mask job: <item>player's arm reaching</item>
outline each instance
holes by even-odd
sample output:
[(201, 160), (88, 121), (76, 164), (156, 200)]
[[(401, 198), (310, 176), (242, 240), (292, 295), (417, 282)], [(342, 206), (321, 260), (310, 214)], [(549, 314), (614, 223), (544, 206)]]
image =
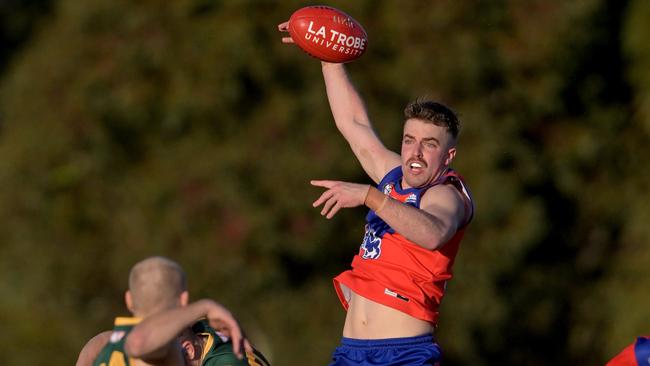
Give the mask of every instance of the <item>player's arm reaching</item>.
[[(374, 210), (392, 228), (411, 241), (425, 248), (436, 249), (449, 240), (461, 224), (464, 217), (464, 199), (455, 188), (443, 185), (429, 189), (421, 198), (419, 209), (391, 199), (375, 188), (364, 184), (325, 180), (314, 180), (310, 184), (327, 189), (313, 204), (314, 208), (323, 205), (321, 214), (331, 219), (341, 208), (349, 208), (365, 205)], [(400, 155), (387, 149), (375, 133), (360, 95), (351, 82), (343, 64), (322, 62), (322, 70), (329, 103), (337, 127), (351, 147), (355, 155), (370, 178), (377, 183), (393, 168), (402, 164)], [(284, 32), (288, 31), (288, 21), (279, 25), (278, 29)], [(292, 37), (282, 37), (283, 43), (293, 43)]]
[(462, 224), (466, 214), (463, 196), (453, 187), (449, 185), (440, 185), (430, 188), (421, 198), (420, 209), (402, 203), (389, 197), (375, 188), (368, 185), (337, 181), (325, 180), (317, 180), (310, 184), (328, 189), (313, 203), (314, 208), (323, 205), (321, 215), (331, 218), (342, 208), (349, 208), (364, 205), (375, 211), (377, 215), (396, 231), (411, 241), (427, 249), (436, 249), (448, 241)]
[[(329, 103), (337, 127), (351, 147), (353, 152), (370, 178), (377, 183), (391, 169), (400, 164), (399, 155), (387, 149), (375, 133), (370, 122), (363, 100), (349, 79), (343, 64), (335, 63), (321, 62), (322, 68)], [(280, 31), (286, 32), (288, 28), (288, 21), (277, 26)], [(282, 42), (287, 43), (293, 43), (292, 37), (283, 37)]]
[(343, 64), (321, 62), (323, 75), (330, 107), (337, 127), (351, 147), (355, 155), (371, 179), (377, 183), (391, 169), (400, 164), (399, 155), (387, 149), (380, 140), (373, 129), (364, 104), (358, 92), (350, 81)]
[(227, 309), (213, 300), (204, 299), (193, 303), (187, 306), (159, 313), (148, 317), (136, 326), (126, 338), (125, 349), (130, 356), (146, 360), (164, 357), (169, 350), (170, 343), (179, 346), (175, 341), (180, 332), (206, 316), (212, 327), (221, 331), (232, 339), (233, 351), (238, 358), (243, 358), (243, 350), (252, 352), (252, 346), (245, 338), (239, 324)]

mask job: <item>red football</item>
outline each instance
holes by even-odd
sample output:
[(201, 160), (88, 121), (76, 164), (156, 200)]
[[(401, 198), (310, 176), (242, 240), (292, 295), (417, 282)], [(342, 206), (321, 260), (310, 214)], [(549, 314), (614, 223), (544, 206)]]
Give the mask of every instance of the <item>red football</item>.
[(368, 42), (366, 32), (358, 22), (344, 12), (328, 6), (308, 6), (294, 12), (289, 20), (288, 30), (294, 42), (304, 51), (314, 57), (327, 62), (340, 63), (350, 62), (360, 57), (366, 51)]

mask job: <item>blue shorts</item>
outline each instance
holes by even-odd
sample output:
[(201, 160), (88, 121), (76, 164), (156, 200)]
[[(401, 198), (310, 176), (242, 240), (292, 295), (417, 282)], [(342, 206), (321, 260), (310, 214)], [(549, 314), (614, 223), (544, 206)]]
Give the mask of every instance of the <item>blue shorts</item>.
[(340, 346), (336, 348), (332, 356), (332, 362), (329, 366), (379, 365), (408, 366), (438, 366), (441, 358), (441, 351), (439, 346), (435, 343), (432, 335), (423, 335), (414, 337), (366, 340), (347, 338), (343, 337)]

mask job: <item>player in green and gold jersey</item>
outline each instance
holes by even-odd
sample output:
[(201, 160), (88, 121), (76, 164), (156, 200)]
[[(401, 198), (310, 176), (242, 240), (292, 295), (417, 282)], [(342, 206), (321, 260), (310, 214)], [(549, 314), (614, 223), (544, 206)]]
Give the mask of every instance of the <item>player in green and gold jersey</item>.
[[(232, 332), (233, 327), (224, 326), (219, 320), (215, 320), (211, 312), (201, 312), (196, 310), (193, 304), (187, 307), (182, 307), (155, 314), (144, 320), (134, 328), (132, 334), (127, 343), (127, 348), (132, 343), (138, 342), (139, 346), (136, 351), (132, 346), (131, 352), (137, 354), (147, 353), (167, 343), (171, 339), (179, 337), (188, 365), (195, 366), (269, 366), (270, 364), (260, 352), (252, 348), (249, 342), (243, 337), (235, 338)], [(243, 344), (238, 347), (234, 339), (243, 339)], [(245, 351), (245, 357), (238, 357), (240, 348)], [(197, 317), (204, 313), (207, 318), (197, 321)]]
[(136, 324), (140, 322), (140, 318), (128, 317), (119, 317), (115, 319), (114, 328), (110, 335), (107, 343), (101, 350), (93, 364), (95, 366), (120, 366), (133, 365), (136, 363), (126, 353), (124, 349), (124, 344), (127, 336)]
[[(151, 347), (147, 337), (131, 337), (137, 323), (155, 314), (177, 308), (187, 308), (194, 321), (206, 317), (208, 321), (224, 328), (233, 339), (233, 353), (243, 358), (242, 345), (246, 345), (246, 350), (253, 350), (245, 339), (237, 322), (226, 308), (211, 300), (202, 300), (188, 305), (189, 296), (186, 287), (185, 273), (178, 264), (164, 257), (150, 257), (136, 264), (131, 270), (129, 277), (129, 289), (125, 295), (126, 306), (133, 315), (133, 318), (116, 318), (114, 330), (101, 333), (89, 341), (82, 350), (77, 361), (77, 366), (138, 366), (142, 365), (183, 366), (187, 364), (184, 353), (176, 337), (171, 337)], [(146, 347), (146, 352), (141, 351)]]

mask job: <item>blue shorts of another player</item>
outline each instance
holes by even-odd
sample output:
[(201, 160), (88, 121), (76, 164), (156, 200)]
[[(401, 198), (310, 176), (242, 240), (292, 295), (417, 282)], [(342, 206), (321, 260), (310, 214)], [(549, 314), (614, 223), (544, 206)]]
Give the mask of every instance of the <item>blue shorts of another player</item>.
[(441, 358), (441, 349), (435, 342), (432, 335), (423, 335), (414, 337), (382, 339), (372, 340), (362, 340), (343, 337), (340, 346), (335, 349), (330, 366), (380, 365), (421, 366), (438, 366)]

